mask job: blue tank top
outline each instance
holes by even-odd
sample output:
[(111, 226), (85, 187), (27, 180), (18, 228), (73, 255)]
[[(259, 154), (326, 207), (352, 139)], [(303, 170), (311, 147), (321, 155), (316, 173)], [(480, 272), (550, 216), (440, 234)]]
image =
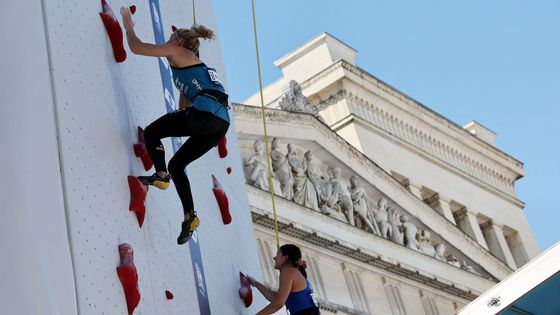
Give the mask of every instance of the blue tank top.
[(225, 94), (224, 88), (215, 69), (207, 67), (204, 63), (194, 65), (181, 68), (171, 67), (174, 83), (178, 90), (186, 96), (186, 98), (192, 102), (194, 108), (203, 111), (210, 112), (216, 116), (228, 122), (230, 121), (229, 116), (228, 109), (217, 101), (209, 97), (198, 95), (203, 90), (214, 90)]
[(295, 292), (290, 292), (285, 304), (287, 309), (289, 310), (290, 314), (294, 314), (302, 310), (309, 308), (318, 307), (313, 297), (313, 290), (308, 280), (306, 280), (307, 285), (305, 289)]

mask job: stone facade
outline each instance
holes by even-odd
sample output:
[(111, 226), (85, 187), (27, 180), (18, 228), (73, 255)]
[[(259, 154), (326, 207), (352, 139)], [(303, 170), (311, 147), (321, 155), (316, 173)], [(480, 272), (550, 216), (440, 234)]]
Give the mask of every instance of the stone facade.
[(355, 51), (329, 34), (323, 34), (274, 63), (283, 71), (283, 78), (264, 89), (270, 152), (268, 156), (263, 150), (263, 130), (254, 127), (262, 120), (254, 97), (233, 107), (241, 152), (245, 159), (245, 174), (265, 283), (273, 287), (277, 285), (277, 276), (270, 263), (276, 247), (274, 215), (271, 208), (267, 164), (270, 158), (273, 172), (272, 184), (276, 195), (277, 221), (281, 243), (292, 242), (300, 245), (308, 261), (310, 278), (325, 314), (452, 314), (537, 254), (539, 250), (522, 210), (523, 204), (515, 194), (514, 181), (523, 176), (523, 164), (495, 148), (495, 133), (474, 122), (463, 128), (432, 111), (357, 67), (354, 61)]

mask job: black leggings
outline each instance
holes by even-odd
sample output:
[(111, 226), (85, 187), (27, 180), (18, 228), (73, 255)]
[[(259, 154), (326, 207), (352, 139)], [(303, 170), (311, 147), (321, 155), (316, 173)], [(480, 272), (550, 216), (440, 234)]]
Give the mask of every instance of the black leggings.
[(169, 113), (159, 118), (148, 126), (144, 132), (145, 143), (148, 152), (154, 164), (156, 172), (167, 171), (165, 160), (165, 154), (161, 138), (176, 137), (190, 136), (187, 140), (174, 155), (169, 162), (169, 172), (175, 185), (183, 206), (184, 214), (194, 212), (194, 205), (189, 181), (187, 177), (185, 169), (188, 164), (197, 159), (217, 145), (219, 141), (226, 133), (229, 127), (229, 123), (209, 112), (200, 111), (191, 107)]

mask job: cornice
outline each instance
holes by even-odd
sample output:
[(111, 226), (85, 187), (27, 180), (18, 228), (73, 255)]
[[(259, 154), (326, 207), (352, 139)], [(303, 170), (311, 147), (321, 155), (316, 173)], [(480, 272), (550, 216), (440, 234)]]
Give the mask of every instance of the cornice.
[(360, 68), (353, 65), (341, 59), (306, 81), (300, 84), (303, 90), (311, 87), (316, 83), (336, 71), (341, 69), (353, 74), (359, 78), (367, 82), (386, 95), (397, 100), (408, 109), (414, 112), (423, 114), (443, 126), (449, 127), (456, 135), (467, 138), (482, 149), (487, 150), (499, 156), (516, 167), (522, 167), (523, 163), (504, 152), (478, 138), (454, 122), (442, 116), (386, 83)]
[[(476, 260), (480, 265), (497, 278), (502, 279), (511, 273), (511, 269), (488, 251), (482, 247), (473, 239), (450, 222), (443, 216), (431, 208), (407, 190), (393, 177), (355, 148), (318, 119), (309, 114), (293, 113), (278, 110), (268, 109), (265, 111), (266, 119), (270, 122), (281, 123), (287, 127), (301, 128), (303, 126), (309, 126), (321, 134), (321, 138), (332, 141), (341, 149), (342, 154), (347, 154), (350, 160), (365, 167), (376, 177), (392, 187), (394, 194), (388, 197), (401, 203), (407, 202), (424, 215), (416, 218), (432, 230), (436, 231), (451, 244), (462, 251), (466, 256)], [(260, 108), (234, 104), (233, 113), (237, 120), (243, 119), (254, 120), (261, 119), (261, 113)], [(493, 270), (487, 266), (494, 266)], [(261, 134), (260, 130), (255, 134)]]

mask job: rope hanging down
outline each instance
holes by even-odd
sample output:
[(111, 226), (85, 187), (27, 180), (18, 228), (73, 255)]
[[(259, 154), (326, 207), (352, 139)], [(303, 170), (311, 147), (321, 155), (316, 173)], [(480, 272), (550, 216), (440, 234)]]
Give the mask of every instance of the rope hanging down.
[(254, 0), (252, 0), (252, 10), (253, 24), (256, 55), (258, 72), (259, 86), (261, 105), (261, 112), (263, 124), (264, 132), (265, 151), (268, 168), (268, 177), (271, 196), (273, 210), (273, 214), (275, 231), (276, 243), (278, 249), (280, 246), (279, 241), (279, 237), (276, 206), (275, 205), (275, 195), (273, 183), (272, 178), (271, 163), (269, 158), (270, 154), (266, 121), (265, 116), (265, 112), (263, 92), (261, 70), (259, 53), (258, 44), (258, 40), (256, 22), (256, 18)]
[(196, 20), (195, 2), (195, 0), (192, 1), (193, 7), (192, 5), (193, 11), (193, 26), (196, 26), (197, 25)]

